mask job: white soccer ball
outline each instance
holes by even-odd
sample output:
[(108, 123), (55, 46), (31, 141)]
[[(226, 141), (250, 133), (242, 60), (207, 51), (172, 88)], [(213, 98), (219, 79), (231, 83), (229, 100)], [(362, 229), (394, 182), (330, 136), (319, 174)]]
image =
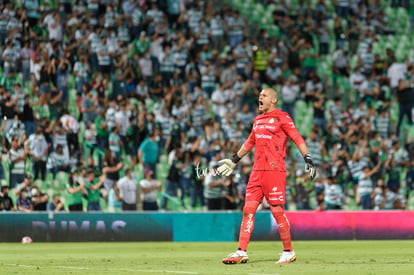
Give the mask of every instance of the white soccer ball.
[(21, 243), (25, 244), (29, 244), (32, 243), (32, 239), (28, 236), (24, 236), (21, 241)]

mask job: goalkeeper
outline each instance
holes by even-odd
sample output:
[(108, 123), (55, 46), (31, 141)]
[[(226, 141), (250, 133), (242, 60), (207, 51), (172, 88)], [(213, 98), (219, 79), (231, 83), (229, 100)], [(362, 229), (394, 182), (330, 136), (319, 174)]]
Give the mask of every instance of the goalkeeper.
[(288, 138), (292, 139), (303, 156), (306, 164), (305, 171), (310, 173), (310, 178), (314, 179), (316, 173), (314, 165), (308, 152), (308, 148), (304, 140), (297, 130), (291, 117), (286, 113), (277, 109), (276, 104), (278, 100), (277, 92), (270, 88), (265, 88), (260, 92), (259, 99), (259, 111), (262, 113), (256, 117), (251, 133), (238, 152), (229, 159), (224, 159), (219, 161), (220, 166), (217, 169), (218, 173), (226, 176), (230, 176), (235, 168), (238, 161), (242, 158), (255, 146), (254, 162), (252, 172), (250, 176), (246, 191), (245, 205), (243, 209), (243, 217), (240, 229), (238, 250), (222, 260), (224, 264), (248, 263), (247, 249), (254, 226), (254, 222), (255, 214), (264, 197), (270, 206), (270, 210), (278, 225), (278, 230), (283, 246), (283, 251), (277, 263), (289, 263), (296, 260), (296, 255), (292, 248), (289, 222), (284, 212), (284, 205), (286, 201), (285, 186), (286, 188), (286, 170), (285, 163), (286, 145)]

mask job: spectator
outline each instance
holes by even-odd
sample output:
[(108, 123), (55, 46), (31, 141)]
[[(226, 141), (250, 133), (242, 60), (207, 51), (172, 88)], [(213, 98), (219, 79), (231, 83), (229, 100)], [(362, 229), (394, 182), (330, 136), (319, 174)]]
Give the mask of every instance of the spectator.
[(306, 173), (305, 174), (303, 170), (298, 170), (296, 173), (296, 177), (295, 181), (294, 190), (292, 194), (293, 198), (294, 203), (295, 202), (297, 210), (308, 210), (312, 209), (310, 203), (310, 194), (313, 190), (315, 188), (310, 187), (308, 183), (308, 177)]
[(110, 189), (108, 195), (108, 199), (107, 206), (108, 212), (114, 213), (112, 212), (120, 212), (122, 209), (122, 203), (119, 199), (116, 193), (115, 188), (117, 187), (113, 186), (114, 187)]
[(363, 167), (362, 171), (361, 172), (358, 176), (358, 182), (357, 195), (359, 199), (359, 203), (361, 206), (363, 210), (367, 210), (372, 209), (373, 204), (374, 186), (371, 179), (371, 176), (378, 171), (382, 163), (378, 161), (378, 163), (372, 170), (371, 168), (367, 166)]
[(410, 86), (406, 80), (400, 79), (398, 82), (397, 95), (399, 106), (399, 113), (396, 131), (397, 136), (399, 136), (400, 132), (400, 130), (404, 117), (407, 117), (408, 124), (411, 125), (413, 124), (412, 113), (412, 111), (414, 107), (414, 89), (411, 84)]
[(69, 152), (71, 156), (74, 152), (78, 153), (80, 149), (79, 144), (79, 136), (78, 138), (79, 130), (79, 124), (75, 117), (66, 110), (65, 110), (60, 118), (60, 121), (67, 134), (67, 140), (69, 148)]
[[(126, 169), (125, 174), (125, 176), (120, 179), (114, 187), (114, 189), (118, 196), (120, 201), (122, 202), (122, 210), (125, 211), (136, 211), (137, 209), (137, 181), (133, 178), (131, 169)], [(147, 210), (149, 209), (144, 209)]]
[(109, 135), (109, 149), (114, 158), (119, 160), (120, 158), (121, 160), (121, 152), (123, 144), (119, 135), (119, 129), (117, 125), (113, 126), (111, 132)]
[(334, 74), (339, 75), (346, 76), (344, 77), (349, 77), (349, 62), (347, 52), (342, 48), (338, 47), (333, 55), (333, 70)]
[(237, 208), (238, 204), (238, 194), (237, 185), (235, 181), (231, 178), (227, 178), (224, 183), (223, 198), (223, 209), (228, 210), (234, 210)]
[(65, 211), (64, 204), (61, 200), (61, 196), (57, 194), (54, 194), (52, 198), (52, 201), (48, 202), (47, 207), (47, 211), (52, 212), (61, 212)]
[(308, 139), (307, 137), (306, 142), (308, 146), (309, 152), (312, 156), (312, 157), (315, 167), (318, 167), (322, 165), (323, 158), (326, 154), (326, 149), (324, 145), (320, 139), (318, 137), (318, 129), (313, 129), (309, 134)]
[(320, 132), (321, 133), (325, 134), (326, 132), (326, 128), (327, 122), (325, 116), (325, 100), (322, 91), (317, 91), (314, 96), (313, 103), (313, 124), (319, 128), (319, 131), (318, 136)]
[(90, 88), (88, 84), (83, 84), (86, 85), (86, 89), (83, 94), (82, 103), (82, 116), (84, 124), (87, 125), (91, 122), (93, 122), (97, 116), (96, 105), (97, 105), (97, 101), (95, 96), (93, 96), (92, 91), (88, 88)]
[(85, 185), (83, 178), (81, 177), (76, 173), (71, 173), (67, 186), (68, 198), (67, 204), (70, 212), (83, 212), (83, 203), (82, 198), (85, 191), (84, 187)]
[(97, 179), (96, 180), (94, 170), (90, 169), (86, 171), (85, 187), (84, 185), (84, 187), (86, 192), (88, 204), (87, 203), (87, 208), (88, 212), (95, 211), (102, 211), (102, 207), (100, 203), (100, 189), (101, 187), (104, 183), (106, 179), (106, 174), (104, 173)]
[(339, 210), (343, 209), (345, 202), (345, 196), (343, 192), (342, 187), (336, 183), (335, 177), (331, 176), (326, 179), (326, 181), (324, 189), (324, 199), (325, 209), (328, 210)]
[(30, 191), (28, 193), (28, 191), (24, 189), (20, 189), (19, 195), (18, 196), (16, 202), (17, 211), (24, 212), (28, 213), (33, 211), (33, 203), (32, 203)]
[(104, 181), (104, 197), (107, 198), (109, 192), (117, 182), (120, 178), (120, 172), (121, 170), (124, 166), (121, 159), (116, 159), (114, 155), (112, 154), (110, 150), (106, 150), (105, 153), (105, 159), (103, 165), (102, 173), (106, 174), (106, 177)]
[(291, 75), (286, 81), (283, 86), (281, 91), (282, 105), (282, 109), (283, 111), (288, 113), (291, 117), (295, 118), (294, 109), (294, 105), (298, 96), (300, 91), (300, 87), (295, 82), (295, 78)]
[(9, 167), (9, 187), (12, 189), (19, 183), (23, 182), (25, 175), (25, 163), (27, 158), (27, 154), (26, 150), (22, 147), (18, 136), (13, 136), (11, 140), (11, 147), (8, 152), (9, 162), (10, 160)]
[(46, 177), (46, 164), (47, 156), (49, 151), (48, 146), (44, 135), (44, 131), (41, 126), (37, 126), (35, 134), (32, 134), (28, 139), (25, 146), (27, 146), (29, 152), (32, 159), (32, 167), (35, 180), (39, 178), (45, 181)]
[(149, 169), (153, 171), (153, 172), (155, 176), (156, 169), (156, 165), (158, 161), (159, 151), (158, 138), (159, 140), (159, 130), (155, 129), (154, 131), (150, 132), (149, 137), (144, 140), (139, 147), (138, 152), (138, 161), (142, 164), (144, 169), (148, 168)]
[(191, 203), (191, 207), (194, 208), (198, 205), (202, 206), (202, 208), (205, 204), (204, 197), (204, 190), (203, 181), (205, 177), (201, 172), (200, 174), (200, 169), (202, 169), (202, 158), (201, 154), (197, 151), (196, 150), (193, 154), (192, 158), (190, 180), (190, 191)]
[[(164, 189), (166, 194), (171, 197), (177, 197), (178, 191), (180, 187), (180, 180), (181, 170), (184, 166), (182, 160), (183, 162), (183, 153), (181, 147), (177, 147), (168, 154), (168, 174), (165, 180), (165, 185)], [(161, 208), (166, 210), (168, 206), (168, 202), (169, 198), (167, 196), (163, 196), (161, 203)]]
[(95, 119), (94, 122), (96, 130), (97, 136), (97, 142), (98, 148), (102, 151), (104, 151), (109, 148), (108, 138), (109, 136), (108, 124), (109, 124), (105, 116), (105, 111), (104, 109), (100, 109), (99, 111), (98, 109), (98, 115)]
[(0, 200), (0, 211), (13, 211), (15, 210), (15, 206), (14, 205), (13, 200), (9, 195), (9, 187), (7, 186), (3, 186), (1, 187)]
[(75, 62), (73, 69), (73, 75), (75, 76), (76, 90), (78, 94), (82, 93), (83, 89), (82, 90), (83, 85), (87, 84), (87, 83), (90, 78), (91, 69), (88, 62), (87, 61), (87, 55), (83, 53), (82, 55), (81, 53), (79, 60)]
[(49, 199), (49, 195), (41, 191), (39, 187), (35, 185), (33, 185), (30, 190), (31, 195), (31, 199), (33, 207), (33, 211), (46, 211), (47, 205)]
[(217, 50), (215, 51), (219, 51), (224, 48), (224, 44), (225, 24), (223, 21), (221, 14), (217, 11), (214, 16), (210, 21), (210, 40), (212, 44), (213, 49)]
[(144, 169), (144, 179), (140, 181), (140, 185), (142, 189), (143, 195), (143, 210), (146, 211), (154, 211), (159, 209), (157, 201), (158, 192), (161, 190), (161, 183), (158, 181), (154, 180), (152, 176), (153, 174), (152, 170), (148, 169)]
[(376, 188), (375, 203), (374, 211), (375, 210), (394, 210), (403, 209), (405, 208), (404, 203), (405, 200), (401, 198), (399, 194), (392, 191), (386, 186), (382, 185), (380, 185), (380, 186)]
[(390, 86), (393, 91), (397, 91), (400, 85), (400, 80), (405, 79), (405, 75), (407, 74), (407, 68), (406, 64), (397, 61), (395, 57), (391, 57), (390, 60), (391, 63), (387, 71), (387, 76), (389, 80)]
[(52, 152), (49, 156), (48, 161), (48, 165), (50, 162), (51, 169), (50, 169), (53, 174), (53, 178), (55, 178), (57, 173), (60, 172), (69, 173), (70, 171), (70, 161), (69, 156), (64, 153), (62, 145), (58, 144), (54, 152)]
[(240, 44), (243, 39), (243, 29), (245, 28), (245, 24), (244, 20), (240, 15), (239, 11), (235, 10), (232, 14), (230, 10), (229, 13), (225, 18), (228, 34), (228, 43), (231, 48), (235, 48), (236, 46)]
[(34, 112), (32, 106), (30, 102), (30, 96), (25, 94), (24, 99), (23, 111), (21, 114), (21, 119), (25, 127), (24, 126), (26, 133), (26, 137), (28, 137), (34, 133), (36, 128), (35, 121)]
[(315, 47), (313, 46), (311, 42), (307, 41), (305, 41), (302, 48), (299, 53), (299, 57), (302, 63), (302, 69), (301, 73), (302, 77), (306, 77), (309, 73), (310, 72), (316, 72), (317, 59), (319, 55), (316, 51)]
[(207, 210), (223, 210), (223, 201), (224, 195), (223, 195), (225, 180), (222, 176), (216, 175), (214, 171), (218, 168), (219, 164), (214, 164), (211, 166), (211, 172), (206, 175), (204, 181), (204, 196), (206, 200)]

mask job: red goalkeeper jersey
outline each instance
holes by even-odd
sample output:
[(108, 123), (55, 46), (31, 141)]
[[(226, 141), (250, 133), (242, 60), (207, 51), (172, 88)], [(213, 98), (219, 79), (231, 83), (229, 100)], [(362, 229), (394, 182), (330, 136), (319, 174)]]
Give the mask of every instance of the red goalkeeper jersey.
[(253, 170), (269, 170), (282, 172), (286, 171), (285, 163), (286, 147), (288, 136), (292, 139), (297, 146), (305, 142), (297, 130), (291, 117), (285, 112), (277, 109), (270, 112), (258, 115), (253, 124), (253, 128), (248, 138), (244, 143), (244, 147), (249, 150), (255, 145), (254, 161)]

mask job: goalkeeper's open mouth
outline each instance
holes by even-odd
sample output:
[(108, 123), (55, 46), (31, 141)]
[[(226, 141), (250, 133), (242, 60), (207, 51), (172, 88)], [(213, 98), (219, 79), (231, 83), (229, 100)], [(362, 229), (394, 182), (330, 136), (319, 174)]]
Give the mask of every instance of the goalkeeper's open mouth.
[(260, 100), (258, 101), (259, 105), (259, 109), (261, 112), (264, 106), (264, 104), (262, 100)]

